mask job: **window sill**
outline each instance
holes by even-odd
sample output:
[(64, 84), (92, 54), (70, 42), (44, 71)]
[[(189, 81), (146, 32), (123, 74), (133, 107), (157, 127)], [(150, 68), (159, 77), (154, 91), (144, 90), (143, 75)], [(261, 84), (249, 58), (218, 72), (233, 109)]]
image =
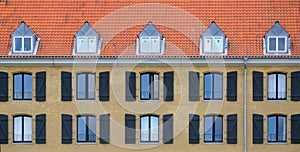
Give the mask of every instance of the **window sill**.
[(96, 102), (96, 100), (76, 100), (76, 102)]
[(18, 145), (33, 145), (33, 143), (31, 142), (23, 142), (25, 143), (19, 142), (20, 143), (16, 142), (18, 143), (14, 142), (11, 144)]
[(158, 140), (157, 142), (148, 142), (144, 141), (146, 142), (140, 141), (140, 144), (143, 145), (148, 145), (155, 144), (159, 144)]
[(268, 145), (287, 145), (289, 143), (285, 142), (267, 142)]
[(203, 102), (223, 102), (223, 100), (203, 100)]
[(11, 102), (32, 102), (32, 100), (14, 100)]
[(140, 102), (159, 102), (161, 100), (140, 100)]
[(223, 145), (225, 143), (221, 142), (205, 142), (202, 144), (211, 145)]
[(287, 102), (287, 100), (266, 100), (269, 102)]
[(77, 145), (96, 145), (96, 142), (76, 142)]

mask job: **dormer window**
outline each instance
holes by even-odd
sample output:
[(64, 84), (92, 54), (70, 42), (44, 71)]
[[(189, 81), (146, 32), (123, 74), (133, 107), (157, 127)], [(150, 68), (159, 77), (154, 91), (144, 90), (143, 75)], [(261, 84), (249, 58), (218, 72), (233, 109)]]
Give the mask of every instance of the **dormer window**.
[(280, 53), (278, 52), (283, 52), (283, 53), (287, 52), (287, 47), (286, 42), (287, 44), (287, 38), (283, 36), (269, 36), (268, 41), (269, 42), (268, 47), (268, 52), (272, 53), (271, 52), (277, 53), (276, 52), (277, 52)]
[(223, 37), (217, 36), (213, 37), (215, 36), (207, 36), (206, 38), (205, 36), (204, 49), (206, 53), (223, 53)]
[(13, 40), (14, 46), (14, 52), (32, 52), (32, 37), (25, 37), (17, 36), (15, 37), (14, 38), (14, 42)]
[(159, 37), (155, 36), (151, 37), (149, 37), (146, 36), (141, 38), (141, 44), (140, 53), (151, 54), (151, 53), (160, 54), (160, 41)]
[(96, 37), (92, 36), (93, 37), (85, 36), (81, 36), (77, 38), (77, 53), (95, 53), (96, 51), (97, 46)]

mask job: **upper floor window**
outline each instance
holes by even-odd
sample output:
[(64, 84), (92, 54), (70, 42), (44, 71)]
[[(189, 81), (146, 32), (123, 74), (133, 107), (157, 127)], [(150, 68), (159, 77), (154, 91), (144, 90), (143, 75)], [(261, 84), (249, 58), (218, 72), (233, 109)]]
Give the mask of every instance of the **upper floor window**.
[(268, 43), (268, 51), (269, 53), (274, 52), (274, 53), (279, 52), (277, 53), (281, 52), (285, 52), (283, 53), (287, 52), (287, 47), (286, 42), (287, 44), (287, 38), (283, 36), (284, 37), (280, 36), (269, 36), (268, 39), (269, 40)]
[(223, 120), (222, 116), (205, 116), (204, 123), (204, 142), (223, 142)]
[(223, 98), (223, 83), (222, 74), (218, 73), (208, 73), (204, 74), (204, 100), (222, 100)]
[(268, 142), (286, 142), (286, 118), (287, 117), (278, 115), (268, 116)]
[(286, 74), (280, 73), (271, 73), (269, 74), (268, 75), (268, 99), (271, 100), (286, 100)]
[(140, 90), (141, 96), (141, 100), (158, 100), (159, 98), (159, 74), (155, 73), (143, 73), (145, 74), (141, 74), (141, 92)]
[(32, 52), (32, 37), (21, 37), (19, 36), (17, 37), (18, 36), (14, 37), (14, 52)]
[(96, 38), (96, 37), (81, 36), (77, 38), (77, 53), (95, 53), (97, 45)]
[(95, 98), (95, 75), (90, 73), (79, 73), (81, 74), (77, 74), (77, 99), (80, 100), (94, 100)]
[(78, 116), (77, 119), (77, 142), (96, 142), (96, 120), (95, 116)]
[(17, 73), (19, 74), (14, 74), (14, 90), (13, 99), (16, 100), (31, 100), (32, 98), (32, 76), (31, 74), (23, 73)]
[(223, 37), (219, 36), (214, 36), (216, 37), (211, 36), (207, 36), (206, 38), (205, 36), (204, 47), (204, 53), (223, 53)]
[(159, 117), (157, 116), (142, 116), (140, 121), (141, 129), (141, 142), (158, 142), (159, 140)]
[(13, 133), (13, 139), (14, 143), (31, 143), (32, 141), (32, 118), (29, 116), (15, 116), (13, 119), (14, 126)]

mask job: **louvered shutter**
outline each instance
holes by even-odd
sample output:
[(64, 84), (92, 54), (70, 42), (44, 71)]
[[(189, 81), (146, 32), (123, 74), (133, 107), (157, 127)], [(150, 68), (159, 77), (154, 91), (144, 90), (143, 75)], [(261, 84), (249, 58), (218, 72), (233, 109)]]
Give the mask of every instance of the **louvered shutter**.
[(199, 144), (200, 136), (199, 132), (200, 124), (200, 117), (199, 115), (191, 114), (189, 116), (189, 144)]
[(108, 114), (103, 114), (105, 115), (100, 115), (100, 143), (103, 144), (109, 144), (110, 142), (110, 115)]
[(292, 72), (291, 75), (291, 100), (294, 101), (300, 101), (300, 71), (296, 71), (298, 72)]
[(174, 72), (165, 72), (164, 75), (164, 101), (173, 101), (174, 97)]
[(166, 144), (173, 144), (173, 114), (166, 114), (168, 115), (164, 115), (163, 118), (163, 143)]
[(253, 101), (263, 101), (263, 74), (264, 73), (260, 72), (253, 71)]
[(228, 72), (227, 75), (227, 101), (237, 101), (237, 72), (235, 71), (233, 72)]
[(198, 101), (200, 100), (199, 85), (200, 80), (199, 79), (199, 72), (195, 72), (191, 71), (189, 73), (189, 100), (192, 101)]
[(228, 115), (227, 118), (227, 143), (230, 144), (237, 144), (237, 114), (231, 114), (233, 115)]
[(8, 116), (6, 115), (0, 114), (0, 144), (8, 144)]
[(253, 144), (263, 144), (264, 133), (263, 124), (263, 115), (255, 114), (253, 114)]
[(46, 114), (40, 114), (42, 115), (37, 115), (36, 118), (36, 144), (46, 144)]
[(73, 138), (72, 133), (72, 117), (71, 115), (63, 114), (62, 115), (62, 144), (72, 144), (72, 136)]
[(109, 97), (110, 83), (109, 72), (101, 72), (103, 73), (99, 73), (99, 100), (102, 101), (109, 101)]
[(126, 72), (126, 101), (135, 101), (136, 99), (136, 73), (132, 72)]
[(8, 101), (8, 73), (4, 72), (0, 72), (0, 101)]
[(61, 75), (61, 94), (62, 92), (61, 96), (62, 94), (61, 99), (63, 101), (72, 101), (72, 73), (68, 72), (62, 72)]
[(36, 101), (46, 101), (46, 72), (39, 72), (37, 73), (36, 74)]
[(136, 142), (136, 117), (135, 115), (127, 114), (125, 116), (125, 144), (135, 144)]
[(297, 115), (292, 115), (291, 118), (291, 143), (294, 144), (300, 144), (300, 114), (295, 114)]

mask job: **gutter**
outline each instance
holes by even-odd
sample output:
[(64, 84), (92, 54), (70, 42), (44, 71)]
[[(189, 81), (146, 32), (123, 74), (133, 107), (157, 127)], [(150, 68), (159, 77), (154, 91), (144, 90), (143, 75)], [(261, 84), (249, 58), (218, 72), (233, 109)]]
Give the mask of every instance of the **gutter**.
[(246, 56), (244, 59), (244, 119), (243, 117), (244, 123), (244, 152), (247, 152), (247, 63), (248, 59)]

